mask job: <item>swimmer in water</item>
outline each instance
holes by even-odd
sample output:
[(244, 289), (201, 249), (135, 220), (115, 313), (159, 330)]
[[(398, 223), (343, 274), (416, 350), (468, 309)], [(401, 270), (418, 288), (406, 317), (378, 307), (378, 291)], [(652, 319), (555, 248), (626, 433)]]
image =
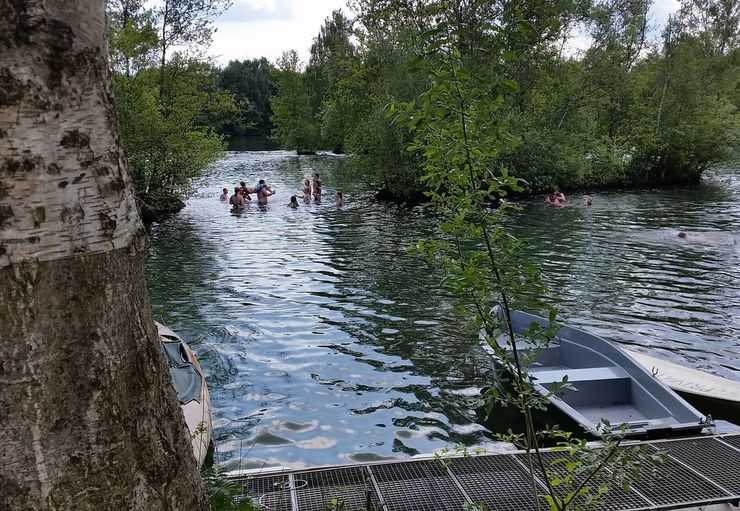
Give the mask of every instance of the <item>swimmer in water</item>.
[(290, 202), (288, 205), (288, 207), (295, 209), (299, 207), (298, 200), (297, 202), (297, 197), (294, 195), (290, 197)]
[(223, 188), (222, 192), (223, 192), (220, 197), (220, 200), (223, 201), (228, 201), (229, 197), (227, 188)]
[(689, 237), (689, 233), (685, 231), (680, 231), (677, 235), (678, 238), (693, 244), (709, 245), (728, 244), (737, 244), (731, 237), (725, 237), (723, 233), (711, 232), (704, 233), (698, 232), (692, 233)]

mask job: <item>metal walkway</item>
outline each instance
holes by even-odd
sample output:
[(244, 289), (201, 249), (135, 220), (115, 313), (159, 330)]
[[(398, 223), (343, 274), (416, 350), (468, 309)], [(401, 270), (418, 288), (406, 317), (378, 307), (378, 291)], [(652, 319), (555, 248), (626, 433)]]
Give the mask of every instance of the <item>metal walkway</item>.
[[(372, 463), (329, 468), (307, 469), (236, 477), (232, 479), (242, 485), (245, 493), (265, 510), (276, 511), (461, 511), (469, 510), (504, 511), (535, 510), (528, 488), (530, 484), (525, 466), (525, 455), (521, 453), (502, 453), (476, 456)], [(619, 489), (611, 489), (600, 503), (599, 510), (633, 510), (682, 509), (703, 505), (740, 502), (740, 434), (644, 442), (650, 451), (666, 450), (668, 455), (664, 464), (649, 464), (643, 467), (641, 477), (631, 483), (632, 489), (627, 493)], [(562, 453), (548, 452), (545, 456), (552, 459), (563, 457)]]

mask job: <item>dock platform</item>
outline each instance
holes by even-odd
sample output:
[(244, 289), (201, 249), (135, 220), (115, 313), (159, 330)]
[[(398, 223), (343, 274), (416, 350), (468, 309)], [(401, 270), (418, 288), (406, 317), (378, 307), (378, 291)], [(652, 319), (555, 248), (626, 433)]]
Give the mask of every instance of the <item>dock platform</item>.
[[(233, 476), (232, 480), (242, 485), (244, 496), (249, 496), (266, 511), (517, 511), (534, 510), (525, 455), (519, 451), (471, 456), (400, 460), (311, 469), (285, 470)], [(666, 463), (644, 465), (640, 478), (631, 482), (631, 490), (627, 492), (613, 487), (600, 502), (599, 510), (620, 511), (687, 509), (731, 509), (740, 503), (740, 434), (731, 434), (628, 443), (647, 444), (649, 451), (666, 450)], [(563, 452), (550, 452), (545, 455), (551, 459), (563, 457)], [(537, 484), (544, 488), (544, 482), (538, 479)], [(549, 509), (543, 500), (542, 509)]]

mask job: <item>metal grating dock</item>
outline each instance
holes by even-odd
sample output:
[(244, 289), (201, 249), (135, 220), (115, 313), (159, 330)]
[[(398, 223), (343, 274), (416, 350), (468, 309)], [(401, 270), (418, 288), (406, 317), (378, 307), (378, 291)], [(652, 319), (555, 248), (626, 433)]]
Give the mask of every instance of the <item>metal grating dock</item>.
[[(463, 511), (472, 509), (489, 511), (534, 510), (535, 506), (528, 489), (532, 483), (526, 467), (526, 456), (521, 453), (503, 453), (466, 457), (400, 461), (237, 476), (230, 478), (242, 485), (244, 496), (249, 496), (266, 511)], [(642, 511), (662, 509), (677, 509), (721, 503), (740, 504), (740, 434), (644, 442), (649, 452), (665, 452), (665, 462), (658, 464), (647, 460), (638, 479), (630, 480), (630, 492), (614, 487), (600, 502), (599, 509), (610, 511)], [(567, 457), (566, 452), (543, 452), (544, 460), (556, 475), (563, 465), (553, 461)], [(545, 480), (538, 476), (535, 482), (544, 492)], [(611, 475), (605, 472), (600, 478), (606, 482)], [(591, 481), (595, 486), (601, 481)]]

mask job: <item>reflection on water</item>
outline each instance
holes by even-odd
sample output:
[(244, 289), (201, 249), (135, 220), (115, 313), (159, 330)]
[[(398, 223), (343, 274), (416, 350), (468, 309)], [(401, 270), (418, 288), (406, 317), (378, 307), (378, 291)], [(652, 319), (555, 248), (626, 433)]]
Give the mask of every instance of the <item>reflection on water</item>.
[[(431, 265), (406, 252), (409, 246), (432, 231), (432, 224), (419, 213), (372, 202), (370, 193), (345, 179), (346, 159), (334, 156), (296, 157), (283, 152), (228, 153), (180, 215), (154, 228), (148, 264), (150, 294), (155, 314), (189, 341), (204, 364), (212, 397), (218, 450), (217, 460), (230, 466), (255, 467), (266, 463), (296, 466), (381, 459), (424, 453), (452, 444), (483, 445), (494, 443), (489, 434), (474, 421), (479, 391), (491, 375), (491, 364), (473, 337), (462, 334), (460, 321), (449, 313), (451, 301), (440, 288), (440, 276)], [(543, 269), (562, 320), (586, 327), (613, 341), (631, 344), (677, 361), (740, 380), (737, 340), (740, 336), (739, 250), (734, 233), (740, 219), (740, 178), (726, 172), (700, 187), (662, 191), (595, 194), (592, 208), (569, 207), (554, 210), (531, 200), (515, 222), (518, 233), (531, 239), (529, 251)], [(262, 176), (278, 191), (265, 209), (250, 205), (241, 216), (229, 215), (229, 206), (218, 201), (219, 190), (244, 180), (253, 184)], [(290, 195), (299, 194), (303, 177), (321, 172), (325, 201), (291, 210), (287, 205)], [(337, 210), (331, 197), (338, 188), (345, 193), (346, 206)], [(684, 240), (675, 237), (679, 229), (703, 237)]]

